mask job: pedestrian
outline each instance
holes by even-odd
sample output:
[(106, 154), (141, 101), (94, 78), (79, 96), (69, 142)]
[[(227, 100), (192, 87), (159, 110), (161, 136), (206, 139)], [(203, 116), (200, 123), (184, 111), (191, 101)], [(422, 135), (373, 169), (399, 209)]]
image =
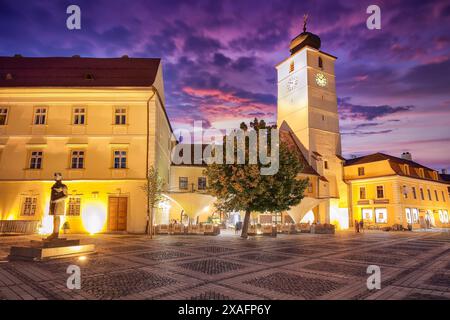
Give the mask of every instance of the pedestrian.
[(362, 218), (359, 223), (359, 228), (361, 232), (364, 232), (364, 222)]
[(357, 220), (354, 221), (355, 232), (358, 233), (359, 233), (359, 224)]
[(238, 234), (239, 228), (239, 221), (236, 221), (235, 226), (235, 234)]

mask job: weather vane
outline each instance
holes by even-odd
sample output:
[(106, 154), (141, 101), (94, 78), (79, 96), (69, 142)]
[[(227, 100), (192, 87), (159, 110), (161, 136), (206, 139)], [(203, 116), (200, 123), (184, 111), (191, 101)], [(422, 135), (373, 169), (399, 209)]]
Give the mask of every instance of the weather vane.
[(307, 21), (308, 19), (308, 14), (304, 14), (303, 17), (303, 32), (306, 32)]

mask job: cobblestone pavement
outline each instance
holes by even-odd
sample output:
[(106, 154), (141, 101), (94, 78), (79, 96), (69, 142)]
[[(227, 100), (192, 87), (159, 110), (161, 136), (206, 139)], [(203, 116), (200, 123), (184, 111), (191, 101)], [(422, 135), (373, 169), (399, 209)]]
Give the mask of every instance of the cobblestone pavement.
[[(264, 299), (450, 299), (450, 233), (388, 232), (368, 232), (361, 234), (343, 232), (335, 235), (279, 235), (275, 238), (261, 237), (245, 240), (233, 235), (207, 236), (158, 236), (152, 240), (145, 236), (103, 234), (92, 236), (71, 234), (68, 238), (80, 238), (83, 244), (96, 243), (97, 254), (88, 256), (84, 259), (70, 258), (39, 262), (6, 262), (10, 245), (23, 245), (39, 236), (0, 236), (0, 299), (191, 299), (195, 300)], [(67, 267), (73, 264), (81, 267), (81, 290), (71, 290), (67, 288)], [(381, 269), (381, 290), (368, 290), (366, 283), (369, 276), (366, 272), (369, 265), (378, 265)]]

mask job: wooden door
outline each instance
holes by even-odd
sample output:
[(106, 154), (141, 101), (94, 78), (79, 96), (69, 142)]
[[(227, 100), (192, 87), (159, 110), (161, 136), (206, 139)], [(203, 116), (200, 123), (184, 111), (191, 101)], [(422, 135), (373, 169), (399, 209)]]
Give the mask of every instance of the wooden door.
[(109, 197), (108, 214), (108, 219), (109, 231), (126, 231), (127, 225), (127, 197)]

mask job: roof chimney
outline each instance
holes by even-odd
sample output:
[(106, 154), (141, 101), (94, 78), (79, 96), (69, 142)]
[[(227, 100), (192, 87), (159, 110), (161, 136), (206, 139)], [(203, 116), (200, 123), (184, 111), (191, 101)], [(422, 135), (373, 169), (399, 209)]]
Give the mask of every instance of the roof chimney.
[(74, 55), (71, 57), (76, 58), (80, 58), (80, 55)]
[(403, 152), (401, 155), (401, 157), (402, 159), (412, 161), (412, 156), (410, 152)]
[(447, 169), (442, 169), (441, 172), (443, 174), (447, 174)]
[(129, 56), (127, 55), (122, 55), (121, 59), (122, 58), (129, 58)]
[(12, 57), (17, 58), (22, 58), (22, 55), (20, 54), (16, 54)]

